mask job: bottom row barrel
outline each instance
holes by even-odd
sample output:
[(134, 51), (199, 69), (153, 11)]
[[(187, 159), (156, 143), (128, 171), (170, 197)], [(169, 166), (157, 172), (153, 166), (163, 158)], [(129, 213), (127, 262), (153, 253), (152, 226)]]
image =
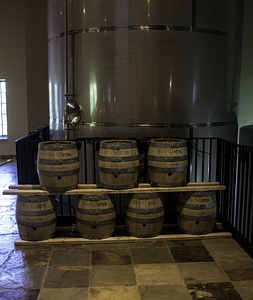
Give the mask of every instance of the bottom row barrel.
[(126, 211), (126, 224), (128, 232), (132, 236), (145, 238), (146, 237), (153, 237), (159, 235), (161, 231), (163, 226), (164, 214), (164, 208), (162, 200), (160, 196), (156, 193), (149, 193), (145, 194), (135, 194), (132, 196)]
[(47, 239), (52, 238), (55, 234), (57, 220), (54, 205), (54, 198), (47, 196), (18, 196), (17, 200), (16, 209), (16, 219), (20, 237), (24, 240), (29, 240), (34, 241)]
[[(18, 196), (16, 208), (16, 219), (20, 236), (24, 240), (44, 240), (54, 237), (56, 229), (57, 217), (55, 211), (54, 197), (44, 196)], [(116, 223), (116, 211), (113, 199), (111, 195), (103, 194), (94, 194), (90, 195), (79, 195), (76, 210), (76, 222), (78, 231), (81, 236), (88, 239), (103, 239), (114, 235)], [(177, 195), (176, 208), (177, 218), (179, 230), (184, 233), (193, 234), (204, 234), (211, 233), (215, 227), (216, 219), (216, 199), (214, 190), (209, 192), (192, 192), (182, 193)], [(128, 234), (135, 237), (141, 238), (145, 238), (157, 236), (161, 233), (164, 222), (164, 205), (162, 195), (157, 193), (138, 193), (130, 195), (125, 214), (125, 221)]]
[(176, 206), (178, 225), (181, 232), (189, 234), (207, 234), (212, 232), (215, 226), (216, 220), (216, 216), (217, 208), (215, 191), (209, 191), (205, 192), (193, 192), (181, 193), (178, 197), (177, 201)]
[(97, 195), (83, 195), (79, 197), (76, 213), (76, 218), (77, 226), (78, 230), (82, 237), (90, 239), (101, 239), (109, 237), (113, 235), (115, 227), (116, 219), (116, 214), (113, 203), (109, 195)]

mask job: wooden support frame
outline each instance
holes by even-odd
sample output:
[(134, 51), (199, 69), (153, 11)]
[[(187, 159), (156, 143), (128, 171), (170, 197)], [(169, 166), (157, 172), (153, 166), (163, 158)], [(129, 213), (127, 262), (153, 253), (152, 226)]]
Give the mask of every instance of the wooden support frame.
[(122, 194), (145, 193), (156, 193), (185, 192), (201, 192), (215, 190), (225, 190), (225, 186), (221, 185), (217, 182), (189, 182), (186, 186), (170, 187), (154, 187), (147, 183), (141, 183), (135, 188), (116, 190), (118, 189), (110, 189), (102, 188), (95, 184), (78, 184), (76, 189), (69, 190), (63, 193), (54, 193), (43, 190), (40, 187), (40, 185), (10, 185), (8, 190), (3, 190), (3, 195), (29, 195), (27, 196), (36, 195), (47, 195), (60, 194), (65, 195), (88, 194)]

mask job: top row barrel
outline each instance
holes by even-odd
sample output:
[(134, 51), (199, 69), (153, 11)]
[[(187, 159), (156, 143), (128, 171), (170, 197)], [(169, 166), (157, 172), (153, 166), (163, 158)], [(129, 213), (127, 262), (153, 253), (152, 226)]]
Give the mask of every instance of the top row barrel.
[(38, 146), (37, 163), (37, 171), (41, 188), (41, 189), (46, 190), (52, 192), (61, 193), (76, 188), (78, 183), (80, 167), (79, 161), (79, 157), (77, 149), (76, 142), (72, 141), (62, 141), (46, 141), (40, 142)]
[[(76, 143), (72, 141), (45, 141), (38, 144), (37, 170), (41, 188), (48, 191), (58, 193), (77, 188), (80, 167), (78, 153)], [(112, 189), (124, 189), (137, 187), (140, 164), (139, 154), (136, 140), (118, 139), (111, 140), (104, 140), (100, 142), (98, 161), (99, 176), (101, 185), (105, 188)], [(185, 140), (172, 138), (158, 138), (149, 140), (149, 147), (147, 157), (148, 181), (152, 186), (163, 187), (173, 187), (185, 185), (188, 166), (187, 144)]]
[[(140, 165), (137, 144), (135, 140), (106, 140), (100, 142), (99, 159), (99, 174), (102, 187), (116, 189), (132, 188), (137, 186), (139, 167)], [(188, 165), (188, 158), (186, 141), (182, 139), (168, 138), (161, 138), (157, 139), (150, 139), (147, 160), (148, 173), (149, 181), (152, 186), (169, 187), (181, 186), (185, 184)]]

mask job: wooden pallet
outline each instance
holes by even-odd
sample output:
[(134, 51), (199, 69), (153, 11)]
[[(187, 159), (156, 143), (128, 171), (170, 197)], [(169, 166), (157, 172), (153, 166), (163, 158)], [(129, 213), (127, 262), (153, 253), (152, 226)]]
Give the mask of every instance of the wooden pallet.
[(49, 192), (41, 189), (39, 185), (10, 185), (8, 190), (3, 190), (3, 195), (47, 195), (60, 194), (65, 195), (88, 194), (123, 194), (146, 193), (160, 193), (183, 192), (199, 192), (215, 190), (225, 190), (225, 186), (224, 186), (217, 182), (189, 182), (187, 185), (175, 187), (154, 187), (147, 183), (141, 183), (135, 188), (116, 190), (118, 189), (112, 189), (102, 188), (95, 184), (78, 184), (76, 189), (69, 190), (63, 193)]

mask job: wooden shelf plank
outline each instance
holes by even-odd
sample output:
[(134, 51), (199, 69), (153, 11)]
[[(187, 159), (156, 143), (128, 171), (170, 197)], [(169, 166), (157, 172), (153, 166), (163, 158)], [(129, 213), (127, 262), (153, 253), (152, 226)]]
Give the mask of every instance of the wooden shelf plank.
[(53, 193), (40, 189), (40, 185), (13, 185), (9, 186), (9, 190), (4, 190), (2, 195), (46, 195), (61, 194), (66, 195), (89, 194), (122, 194), (145, 193), (159, 193), (182, 192), (199, 191), (199, 192), (203, 191), (220, 190), (225, 190), (225, 186), (221, 185), (217, 182), (191, 182), (184, 186), (172, 187), (152, 187), (150, 184), (146, 183), (139, 184), (137, 188), (124, 189), (120, 190), (112, 189), (101, 188), (94, 184), (79, 184), (77, 189), (68, 190), (64, 193)]
[[(41, 186), (37, 184), (23, 184), (19, 185), (11, 185), (10, 184), (9, 189), (16, 190), (14, 189), (23, 190), (41, 190)], [(95, 184), (78, 184), (77, 188), (80, 189), (96, 189), (98, 186)]]
[(191, 240), (208, 239), (227, 238), (231, 238), (232, 234), (229, 232), (216, 232), (212, 233), (199, 235), (183, 234), (185, 233), (179, 234), (163, 234), (153, 237), (148, 237), (142, 238), (131, 236), (116, 236), (110, 237), (103, 239), (88, 239), (81, 237), (56, 237), (45, 240), (37, 241), (15, 240), (15, 246), (25, 246), (40, 247), (44, 245), (52, 245), (57, 244), (61, 245), (84, 244), (90, 244), (94, 245), (95, 243), (98, 244), (121, 242), (137, 242), (135, 243), (146, 241), (169, 240)]

